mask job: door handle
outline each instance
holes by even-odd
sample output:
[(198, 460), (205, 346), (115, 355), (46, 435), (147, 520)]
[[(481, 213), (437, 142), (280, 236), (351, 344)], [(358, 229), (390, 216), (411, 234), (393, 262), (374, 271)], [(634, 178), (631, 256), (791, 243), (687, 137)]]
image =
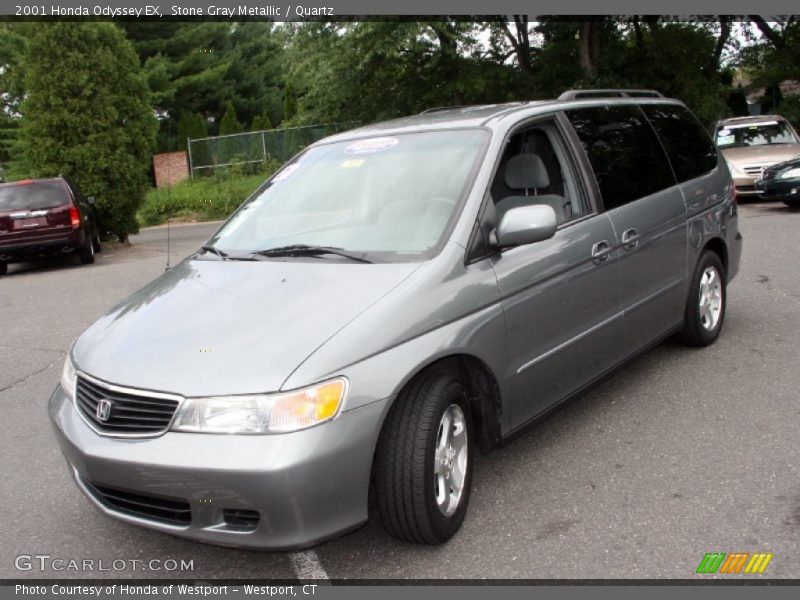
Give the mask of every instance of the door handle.
[(612, 249), (609, 243), (605, 240), (593, 244), (591, 252), (592, 260), (595, 264), (599, 264), (607, 260), (610, 256)]
[(638, 232), (632, 228), (624, 231), (621, 238), (623, 249), (630, 250), (638, 246), (639, 241), (639, 237)]

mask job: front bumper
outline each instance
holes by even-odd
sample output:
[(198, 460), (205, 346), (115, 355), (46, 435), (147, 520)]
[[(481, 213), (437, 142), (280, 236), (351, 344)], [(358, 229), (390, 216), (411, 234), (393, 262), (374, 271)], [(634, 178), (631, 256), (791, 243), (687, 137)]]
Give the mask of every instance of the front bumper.
[[(229, 435), (168, 432), (160, 437), (144, 439), (123, 439), (100, 436), (88, 427), (58, 385), (50, 398), (49, 412), (59, 445), (80, 488), (102, 513), (124, 521), (199, 541), (229, 546), (271, 549), (292, 549), (309, 546), (357, 528), (367, 520), (367, 500), (373, 453), (382, 421), (390, 402), (383, 399), (343, 413), (331, 422), (295, 433), (272, 435)], [(93, 492), (94, 486), (126, 491), (142, 497), (167, 498), (187, 502), (192, 512), (188, 524), (176, 525), (117, 509)], [(254, 531), (243, 531), (226, 523), (223, 515), (226, 510), (257, 511), (260, 518)]]
[(733, 179), (737, 196), (744, 196), (757, 197), (759, 193), (756, 189), (756, 182), (755, 178), (743, 176), (734, 175)]
[(761, 180), (755, 183), (755, 187), (761, 198), (768, 199), (800, 198), (800, 179), (779, 179)]

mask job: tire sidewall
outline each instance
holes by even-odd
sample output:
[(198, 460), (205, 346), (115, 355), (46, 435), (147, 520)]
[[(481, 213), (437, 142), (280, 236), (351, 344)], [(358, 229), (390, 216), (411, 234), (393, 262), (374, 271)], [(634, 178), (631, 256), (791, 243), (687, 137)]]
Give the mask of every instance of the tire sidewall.
[[(691, 326), (704, 345), (712, 344), (719, 335), (723, 326), (727, 305), (727, 284), (725, 270), (717, 254), (707, 251), (701, 257), (694, 274), (689, 299), (689, 308), (687, 317), (692, 319)], [(714, 328), (710, 330), (706, 329), (702, 324), (699, 301), (700, 284), (704, 271), (709, 267), (715, 267), (721, 282), (721, 296), (722, 304), (719, 318)]]
[[(441, 394), (436, 409), (434, 422), (437, 426), (432, 428), (425, 445), (425, 504), (432, 528), (439, 539), (446, 540), (453, 536), (459, 528), (466, 515), (470, 497), (475, 456), (473, 438), (473, 430), (472, 417), (464, 388), (461, 383), (454, 378), (447, 377), (445, 381), (445, 393)], [(464, 415), (468, 440), (467, 445), (467, 469), (461, 498), (458, 507), (452, 515), (446, 516), (441, 512), (436, 502), (434, 480), (434, 465), (438, 425), (446, 409), (453, 404), (459, 405)]]
[(95, 250), (93, 242), (91, 237), (87, 232), (86, 240), (82, 246), (79, 251), (79, 258), (83, 264), (92, 264), (95, 259)]

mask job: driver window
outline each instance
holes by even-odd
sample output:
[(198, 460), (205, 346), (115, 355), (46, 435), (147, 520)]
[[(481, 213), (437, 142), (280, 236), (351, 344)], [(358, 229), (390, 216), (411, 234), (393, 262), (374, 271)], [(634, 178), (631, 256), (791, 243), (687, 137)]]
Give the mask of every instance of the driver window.
[(491, 194), (499, 222), (505, 213), (512, 208), (538, 204), (550, 205), (555, 211), (559, 225), (589, 214), (588, 204), (566, 158), (564, 147), (553, 125), (540, 124), (515, 134), (510, 138), (491, 188)]

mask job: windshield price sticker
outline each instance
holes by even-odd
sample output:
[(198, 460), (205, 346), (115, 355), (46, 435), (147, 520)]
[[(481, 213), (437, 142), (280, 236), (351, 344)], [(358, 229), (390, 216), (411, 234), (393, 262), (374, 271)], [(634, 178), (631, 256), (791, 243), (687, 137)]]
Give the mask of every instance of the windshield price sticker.
[(371, 154), (384, 151), (396, 146), (399, 142), (398, 138), (390, 137), (380, 137), (356, 142), (346, 147), (344, 151), (346, 154), (355, 155)]
[(351, 159), (343, 161), (340, 166), (343, 168), (358, 168), (364, 163), (364, 159)]

